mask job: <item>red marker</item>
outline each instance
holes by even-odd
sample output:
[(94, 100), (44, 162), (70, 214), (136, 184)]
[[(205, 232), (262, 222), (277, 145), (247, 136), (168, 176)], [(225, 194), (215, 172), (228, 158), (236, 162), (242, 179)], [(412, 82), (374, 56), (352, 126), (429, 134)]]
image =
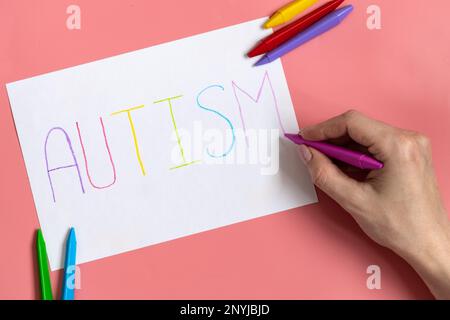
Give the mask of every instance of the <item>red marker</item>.
[(274, 49), (294, 36), (300, 32), (304, 30), (325, 16), (333, 11), (342, 4), (345, 0), (334, 0), (327, 3), (308, 14), (296, 21), (280, 29), (261, 41), (257, 46), (248, 53), (248, 57), (252, 57), (263, 54), (270, 51)]

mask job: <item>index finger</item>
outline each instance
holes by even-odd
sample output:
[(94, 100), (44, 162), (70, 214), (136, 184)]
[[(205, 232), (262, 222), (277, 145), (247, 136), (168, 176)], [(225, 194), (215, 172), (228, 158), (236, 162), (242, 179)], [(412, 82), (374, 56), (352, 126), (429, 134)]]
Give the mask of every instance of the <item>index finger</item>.
[(335, 139), (343, 137), (347, 135), (356, 142), (368, 148), (382, 140), (384, 135), (392, 130), (392, 127), (380, 121), (369, 118), (357, 111), (352, 110), (344, 113), (319, 124), (302, 129), (301, 132), (302, 136), (306, 139), (315, 141)]
[(394, 132), (394, 128), (380, 121), (369, 118), (357, 111), (352, 110), (321, 123), (301, 130), (301, 134), (305, 139), (314, 141), (327, 140), (345, 137), (346, 136), (350, 137), (352, 140), (368, 148), (370, 152), (375, 154), (386, 151), (387, 146), (386, 142), (387, 136)]

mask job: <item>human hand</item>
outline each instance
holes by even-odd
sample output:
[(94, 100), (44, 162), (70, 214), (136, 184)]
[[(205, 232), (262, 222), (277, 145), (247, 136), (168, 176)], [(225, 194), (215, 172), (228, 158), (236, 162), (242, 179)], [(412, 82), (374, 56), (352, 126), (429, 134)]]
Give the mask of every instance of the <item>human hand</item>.
[(430, 142), (424, 135), (396, 128), (369, 118), (356, 111), (350, 111), (317, 125), (302, 129), (301, 134), (305, 139), (316, 141), (329, 140), (336, 144), (354, 146), (360, 151), (365, 149), (385, 165), (383, 169), (369, 172), (365, 178), (357, 180), (352, 178), (325, 156), (318, 151), (303, 145), (299, 147), (300, 154), (310, 172), (315, 185), (326, 193), (348, 211), (368, 236), (381, 245), (391, 249), (409, 262), (424, 279), (436, 297), (450, 298), (450, 224), (437, 185), (432, 162)]

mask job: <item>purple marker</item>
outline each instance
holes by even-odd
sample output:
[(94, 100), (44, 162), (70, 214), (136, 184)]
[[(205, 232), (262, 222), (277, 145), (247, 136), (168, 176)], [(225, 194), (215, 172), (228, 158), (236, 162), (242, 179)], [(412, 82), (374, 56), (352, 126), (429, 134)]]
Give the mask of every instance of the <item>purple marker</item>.
[(287, 138), (296, 144), (300, 145), (304, 144), (305, 145), (313, 148), (332, 158), (336, 159), (361, 169), (366, 169), (375, 170), (382, 169), (385, 165), (372, 157), (368, 155), (338, 146), (333, 145), (323, 142), (310, 141), (303, 139), (300, 135), (294, 134), (285, 134), (286, 138)]
[(258, 61), (256, 62), (255, 66), (267, 64), (277, 59), (295, 49), (301, 45), (318, 36), (326, 32), (340, 24), (353, 10), (353, 5), (348, 5), (340, 9), (338, 9), (331, 13), (327, 15), (322, 19), (317, 22), (307, 29), (292, 38), (283, 44), (269, 52)]

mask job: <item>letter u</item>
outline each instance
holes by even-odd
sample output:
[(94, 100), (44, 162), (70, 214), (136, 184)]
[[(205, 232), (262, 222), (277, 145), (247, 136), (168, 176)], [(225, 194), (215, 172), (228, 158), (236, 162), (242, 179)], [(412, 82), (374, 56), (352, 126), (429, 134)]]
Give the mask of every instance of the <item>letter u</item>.
[(79, 125), (76, 121), (76, 125), (80, 143), (82, 150), (85, 164), (86, 172), (89, 181), (92, 186), (97, 189), (102, 189), (107, 188), (113, 185), (116, 181), (116, 171), (114, 163), (109, 146), (105, 131), (105, 128), (103, 122), (102, 117), (99, 118), (101, 124), (102, 132), (104, 139), (106, 149), (109, 157), (112, 170), (113, 174), (113, 178), (111, 183), (108, 184), (103, 186), (99, 186), (95, 184), (92, 180), (89, 169), (87, 157), (86, 152), (81, 135)]

